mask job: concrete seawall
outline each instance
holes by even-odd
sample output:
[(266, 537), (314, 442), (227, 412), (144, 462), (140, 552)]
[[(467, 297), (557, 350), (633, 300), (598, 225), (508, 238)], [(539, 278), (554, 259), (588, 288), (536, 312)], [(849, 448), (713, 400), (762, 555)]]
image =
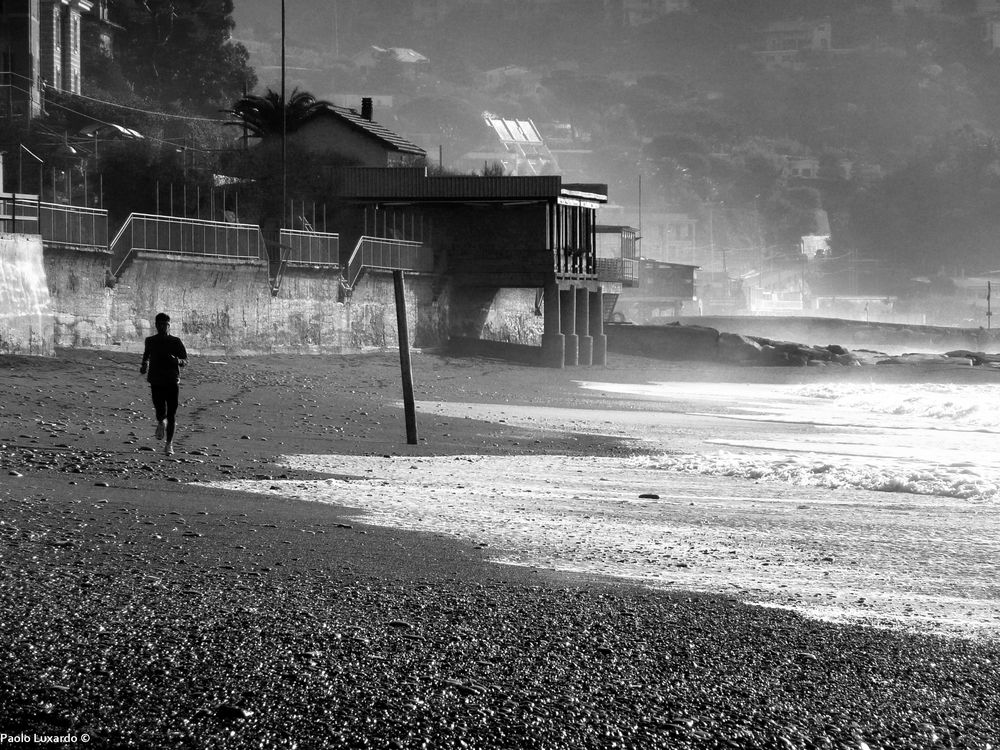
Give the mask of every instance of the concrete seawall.
[(52, 344), (54, 321), (49, 290), (46, 280), (41, 239), (36, 235), (13, 234), (0, 234), (0, 354), (17, 354), (46, 355), (52, 353)]
[[(340, 353), (395, 346), (398, 339), (392, 275), (374, 272), (363, 273), (353, 290), (343, 289), (339, 270), (314, 267), (288, 267), (277, 294), (272, 296), (266, 262), (254, 259), (243, 260), (139, 251), (117, 280), (109, 274), (110, 255), (106, 250), (65, 246), (44, 246), (39, 236), (2, 234), (0, 238), (0, 353), (51, 355), (57, 347), (71, 347), (141, 351), (144, 337), (153, 333), (153, 317), (161, 310), (171, 315), (174, 329), (192, 352), (205, 354), (296, 353)], [(449, 290), (436, 290), (430, 276), (406, 276), (406, 301), (410, 342), (417, 347), (436, 347), (446, 343), (449, 330)]]

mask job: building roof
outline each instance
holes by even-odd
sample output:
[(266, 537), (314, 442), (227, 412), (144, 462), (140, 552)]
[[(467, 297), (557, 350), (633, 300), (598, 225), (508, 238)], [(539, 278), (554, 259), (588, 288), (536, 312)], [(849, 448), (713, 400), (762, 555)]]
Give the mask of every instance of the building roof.
[(504, 143), (529, 144), (537, 146), (543, 146), (543, 140), (533, 122), (529, 119), (503, 118), (487, 112), (483, 115), (486, 122), (495, 132), (500, 141)]
[(651, 269), (656, 270), (676, 268), (681, 268), (700, 269), (702, 266), (666, 261), (661, 261), (643, 257), (640, 259), (643, 265)]
[(628, 225), (616, 225), (598, 224), (594, 226), (597, 233), (616, 233), (629, 232), (638, 233), (638, 228)]
[(426, 156), (425, 150), (408, 140), (374, 121), (366, 119), (354, 109), (335, 105), (327, 106), (324, 112), (320, 112), (316, 117), (320, 117), (327, 113), (338, 118), (366, 135), (379, 141), (384, 145), (395, 151), (413, 154), (420, 156)]
[(403, 64), (416, 64), (429, 62), (427, 57), (410, 48), (396, 47), (384, 48), (376, 45), (372, 45), (354, 57), (355, 63), (362, 66), (373, 65), (380, 59), (388, 58)]
[(793, 20), (777, 21), (769, 23), (763, 30), (766, 34), (777, 33), (800, 32), (810, 31), (817, 28), (825, 27), (830, 25), (829, 19), (821, 19), (819, 20)]
[(341, 196), (364, 200), (490, 201), (510, 201), (567, 199), (591, 202), (607, 202), (607, 186), (602, 184), (563, 183), (560, 176), (501, 176), (491, 177), (468, 175), (446, 176), (428, 176), (425, 168), (377, 168), (351, 167), (336, 170), (338, 192)]

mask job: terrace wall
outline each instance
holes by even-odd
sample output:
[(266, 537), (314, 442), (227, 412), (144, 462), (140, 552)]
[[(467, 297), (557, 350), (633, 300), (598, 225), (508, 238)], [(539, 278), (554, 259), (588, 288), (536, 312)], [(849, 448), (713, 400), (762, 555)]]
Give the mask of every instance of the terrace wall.
[[(343, 294), (339, 272), (334, 268), (288, 267), (277, 295), (271, 296), (266, 261), (192, 257), (140, 251), (116, 282), (108, 273), (109, 253), (62, 247), (43, 247), (38, 235), (0, 235), (0, 353), (52, 354), (56, 346), (141, 351), (144, 338), (153, 332), (153, 317), (161, 310), (172, 315), (172, 328), (192, 352), (205, 354), (296, 353), (342, 353), (397, 345), (395, 301), (392, 274), (364, 272), (352, 294)], [(410, 342), (416, 347), (433, 347), (445, 344), (448, 328), (448, 293), (435, 295), (430, 276), (406, 276), (406, 299)]]

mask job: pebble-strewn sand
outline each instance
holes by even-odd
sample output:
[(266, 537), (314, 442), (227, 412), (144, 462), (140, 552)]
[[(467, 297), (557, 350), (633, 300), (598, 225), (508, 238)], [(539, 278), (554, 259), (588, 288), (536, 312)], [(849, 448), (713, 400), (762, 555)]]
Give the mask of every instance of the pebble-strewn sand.
[[(217, 489), (212, 481), (258, 480), (279, 486), (317, 479), (363, 488), (359, 460), (400, 468), (468, 456), (481, 464), (468, 493), (485, 501), (490, 471), (506, 487), (509, 467), (545, 472), (545, 462), (632, 461), (647, 454), (634, 440), (583, 429), (591, 419), (539, 425), (426, 412), (419, 417), (420, 445), (405, 445), (396, 356), (195, 358), (185, 374), (176, 456), (159, 455), (136, 357), (120, 353), (64, 352), (56, 359), (0, 358), (0, 736), (6, 744), (55, 738), (49, 745), (119, 748), (866, 748), (1000, 747), (997, 643), (824, 622), (784, 610), (743, 605), (724, 595), (657, 590), (533, 567), (489, 564), (497, 548), (368, 524), (358, 509)], [(814, 382), (816, 372), (705, 369), (619, 357), (607, 370), (546, 371), (479, 359), (460, 360), (418, 353), (414, 358), (416, 396), (420, 402), (565, 409), (686, 412), (692, 406), (654, 406), (640, 397), (582, 392), (573, 381), (583, 379), (626, 383), (722, 381)], [(753, 525), (774, 532), (806, 510), (786, 500), (801, 491), (714, 476), (675, 484), (677, 496), (701, 495), (700, 505), (681, 507), (688, 527), (736, 511), (708, 499), (708, 493), (770, 508)], [(327, 476), (282, 464), (284, 456), (343, 455)], [(926, 500), (900, 497), (900, 525), (915, 523)], [(817, 519), (842, 518), (809, 488), (801, 490)], [(405, 497), (420, 470), (381, 489)], [(727, 562), (720, 543), (715, 560), (676, 569), (679, 575)], [(693, 550), (677, 544), (678, 560), (688, 560), (707, 539), (692, 533)], [(838, 571), (845, 556), (837, 552), (815, 570)], [(765, 561), (739, 553), (738, 560), (760, 572)], [(696, 436), (678, 422), (678, 444)], [(942, 535), (925, 549), (953, 544)], [(595, 489), (566, 481), (580, 495)]]

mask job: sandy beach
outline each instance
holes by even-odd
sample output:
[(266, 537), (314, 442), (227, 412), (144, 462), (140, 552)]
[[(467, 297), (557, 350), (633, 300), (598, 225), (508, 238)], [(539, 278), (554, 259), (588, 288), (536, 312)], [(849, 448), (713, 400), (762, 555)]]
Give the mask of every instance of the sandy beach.
[[(1000, 382), (995, 371), (870, 368), (711, 368), (616, 356), (609, 367), (550, 370), (425, 353), (413, 356), (420, 444), (406, 445), (395, 353), (315, 357), (194, 358), (184, 378), (175, 457), (159, 455), (137, 357), (125, 353), (65, 351), (53, 359), (1, 358), (0, 638), (10, 670), (0, 681), (0, 733), (82, 737), (97, 747), (805, 747), (898, 748), (999, 746), (996, 500), (989, 494), (995, 466), (977, 460), (978, 482), (957, 483), (961, 460), (941, 459), (941, 470), (890, 491), (872, 489), (856, 462), (874, 451), (842, 406), (805, 427), (779, 410), (753, 414), (753, 387), (809, 398), (829, 383), (865, 386), (938, 383), (987, 393)], [(895, 428), (911, 440), (873, 463), (893, 467), (926, 449), (961, 456), (996, 439), (987, 424), (971, 436), (908, 423)], [(800, 454), (837, 456), (821, 472)], [(649, 387), (673, 382), (667, 398)]]

